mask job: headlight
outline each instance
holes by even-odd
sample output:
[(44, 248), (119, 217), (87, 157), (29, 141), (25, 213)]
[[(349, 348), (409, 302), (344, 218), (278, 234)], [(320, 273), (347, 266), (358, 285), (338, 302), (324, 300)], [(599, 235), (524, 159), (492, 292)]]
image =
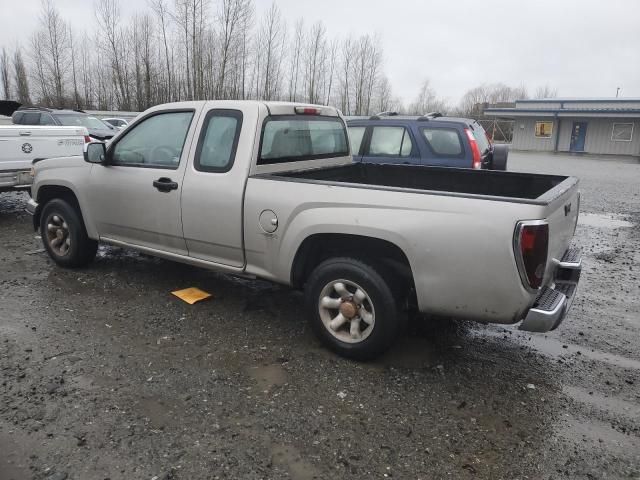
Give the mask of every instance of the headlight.
[(35, 177), (35, 169), (33, 165), (30, 170), (30, 173), (31, 177)]

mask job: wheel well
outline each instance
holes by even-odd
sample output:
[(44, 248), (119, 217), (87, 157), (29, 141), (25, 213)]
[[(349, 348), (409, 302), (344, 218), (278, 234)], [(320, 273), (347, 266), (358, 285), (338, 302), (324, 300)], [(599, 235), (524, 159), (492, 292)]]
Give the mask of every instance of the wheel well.
[(337, 257), (352, 257), (368, 262), (397, 274), (399, 278), (404, 280), (409, 288), (413, 288), (413, 276), (408, 258), (398, 246), (388, 241), (371, 237), (347, 234), (315, 234), (305, 239), (296, 252), (291, 273), (291, 281), (293, 286), (298, 288), (303, 287), (307, 279), (315, 267), (328, 258)]
[(80, 212), (79, 203), (73, 191), (67, 187), (56, 185), (43, 185), (38, 191), (36, 200), (38, 204), (38, 208), (33, 216), (33, 224), (35, 231), (39, 228), (42, 209), (50, 200), (58, 198), (66, 201)]

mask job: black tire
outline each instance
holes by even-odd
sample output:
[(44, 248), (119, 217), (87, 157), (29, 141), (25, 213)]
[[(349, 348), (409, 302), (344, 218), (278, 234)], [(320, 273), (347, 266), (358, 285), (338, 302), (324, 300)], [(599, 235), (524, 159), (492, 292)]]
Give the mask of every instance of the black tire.
[[(311, 274), (305, 286), (305, 300), (307, 312), (311, 327), (323, 344), (341, 356), (358, 360), (370, 360), (382, 354), (393, 344), (406, 323), (406, 317), (399, 310), (389, 283), (393, 284), (393, 277), (386, 281), (376, 268), (360, 260), (346, 257), (328, 259), (317, 266)], [(368, 294), (365, 302), (374, 313), (374, 319), (365, 338), (355, 343), (340, 340), (325, 324), (321, 315), (320, 301), (325, 296), (323, 292), (331, 283), (345, 280), (361, 287)], [(335, 309), (336, 316), (341, 310)], [(366, 331), (370, 327), (363, 325)], [(348, 335), (345, 331), (341, 335)]]
[(495, 144), (493, 147), (492, 157), (491, 164), (491, 169), (496, 170), (507, 171), (507, 163), (509, 151), (509, 146), (505, 144)]
[[(93, 260), (96, 254), (98, 242), (89, 238), (80, 212), (75, 206), (62, 199), (52, 199), (44, 205), (40, 218), (40, 232), (44, 247), (52, 259), (59, 265), (66, 268), (75, 268), (85, 266)], [(61, 252), (57, 245), (52, 245), (56, 236), (49, 230), (48, 225), (54, 223), (66, 226), (66, 233), (60, 235), (61, 242), (69, 239), (67, 248), (65, 252)]]

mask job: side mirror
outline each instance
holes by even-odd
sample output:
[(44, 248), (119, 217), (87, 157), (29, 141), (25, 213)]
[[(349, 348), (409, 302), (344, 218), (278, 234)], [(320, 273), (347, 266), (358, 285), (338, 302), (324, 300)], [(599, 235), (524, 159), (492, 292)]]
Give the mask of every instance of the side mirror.
[(84, 157), (85, 161), (89, 163), (102, 164), (106, 164), (106, 147), (105, 143), (101, 142), (92, 142), (85, 144), (84, 151)]

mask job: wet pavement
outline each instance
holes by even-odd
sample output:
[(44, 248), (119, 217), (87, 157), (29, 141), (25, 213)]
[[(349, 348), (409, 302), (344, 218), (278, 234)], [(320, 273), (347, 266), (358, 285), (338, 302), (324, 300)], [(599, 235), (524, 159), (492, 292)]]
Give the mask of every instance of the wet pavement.
[[(24, 210), (25, 194), (0, 194), (0, 479), (76, 479), (335, 478), (640, 479), (640, 163), (629, 160), (511, 154), (510, 169), (581, 176), (583, 214), (575, 238), (585, 252), (583, 276), (570, 316), (557, 331), (544, 335), (519, 332), (515, 327), (485, 326), (458, 321), (428, 320), (412, 324), (398, 345), (384, 357), (372, 363), (357, 363), (334, 356), (318, 344), (303, 319), (301, 294), (266, 282), (242, 280), (105, 246), (89, 268), (73, 271), (58, 269), (47, 258)], [(194, 286), (214, 294), (211, 300), (189, 306), (169, 294), (172, 290)]]

